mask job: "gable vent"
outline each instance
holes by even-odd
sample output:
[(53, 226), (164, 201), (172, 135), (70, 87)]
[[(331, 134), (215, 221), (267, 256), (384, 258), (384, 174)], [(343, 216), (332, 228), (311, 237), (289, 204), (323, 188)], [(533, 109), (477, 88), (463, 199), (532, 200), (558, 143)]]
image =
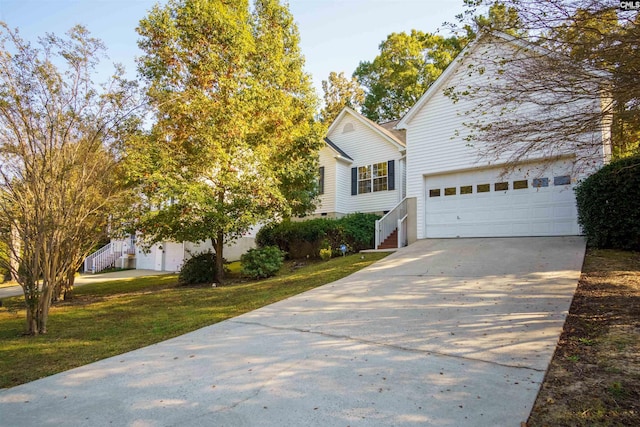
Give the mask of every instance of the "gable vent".
[(353, 132), (355, 129), (353, 123), (349, 122), (345, 124), (343, 128), (343, 133)]

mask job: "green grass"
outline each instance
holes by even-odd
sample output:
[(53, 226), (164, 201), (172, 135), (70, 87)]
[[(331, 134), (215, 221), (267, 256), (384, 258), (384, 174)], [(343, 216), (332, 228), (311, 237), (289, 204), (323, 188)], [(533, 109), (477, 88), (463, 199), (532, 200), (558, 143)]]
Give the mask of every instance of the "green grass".
[(74, 301), (58, 303), (51, 308), (47, 334), (34, 337), (23, 335), (25, 316), (20, 297), (6, 298), (0, 310), (0, 388), (10, 387), (165, 340), (239, 315), (344, 277), (367, 266), (384, 257), (384, 252), (336, 258), (328, 262), (315, 263), (290, 271), (286, 265), (278, 276), (260, 281), (251, 281), (218, 287), (178, 287), (176, 275), (147, 277), (85, 285), (76, 288)]

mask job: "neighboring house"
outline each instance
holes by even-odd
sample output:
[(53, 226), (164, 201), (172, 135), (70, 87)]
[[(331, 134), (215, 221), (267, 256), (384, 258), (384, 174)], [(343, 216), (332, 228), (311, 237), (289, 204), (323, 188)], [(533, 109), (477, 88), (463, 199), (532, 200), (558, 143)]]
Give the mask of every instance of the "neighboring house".
[(324, 147), (320, 150), (319, 157), (320, 168), (319, 175), (319, 204), (312, 216), (339, 217), (356, 212), (385, 214), (399, 203), (405, 196), (405, 148), (404, 131), (393, 130), (396, 122), (376, 124), (350, 108), (345, 107), (328, 129)]
[[(177, 242), (167, 241), (154, 244), (146, 250), (136, 240), (133, 235), (125, 239), (112, 239), (111, 242), (85, 259), (84, 266), (84, 272), (98, 272), (108, 267), (144, 269), (159, 271), (176, 272), (180, 270), (185, 261), (193, 255), (213, 249), (210, 241), (198, 243), (188, 242)], [(255, 237), (259, 227), (254, 227), (242, 237), (225, 246), (223, 257), (229, 261), (239, 260), (242, 254), (255, 247)]]
[[(409, 240), (427, 238), (576, 235), (581, 233), (578, 223), (574, 187), (576, 183), (602, 166), (609, 156), (608, 135), (602, 131), (583, 136), (589, 147), (596, 147), (597, 152), (585, 153), (598, 159), (587, 169), (574, 169), (574, 160), (583, 157), (579, 147), (572, 147), (551, 159), (538, 152), (533, 152), (507, 176), (502, 175), (509, 153), (489, 163), (479, 155), (483, 147), (477, 144), (473, 146), (464, 138), (469, 134), (464, 122), (477, 101), (463, 97), (454, 103), (444, 92), (446, 88), (467, 88), (479, 84), (478, 79), (500, 80), (500, 72), (488, 61), (482, 62), (489, 55), (503, 58), (515, 56), (517, 41), (505, 35), (497, 35), (498, 39), (485, 36), (469, 45), (398, 123), (397, 128), (407, 131), (407, 196), (414, 200), (413, 209), (409, 209), (409, 217), (416, 215), (409, 232)], [(592, 100), (568, 101), (565, 108), (575, 108), (577, 112), (601, 108), (601, 100), (595, 93)], [(474, 74), (468, 72), (470, 65), (486, 64), (484, 73)], [(539, 114), (532, 104), (523, 107), (531, 110), (518, 113)], [(508, 116), (499, 120), (510, 120)]]

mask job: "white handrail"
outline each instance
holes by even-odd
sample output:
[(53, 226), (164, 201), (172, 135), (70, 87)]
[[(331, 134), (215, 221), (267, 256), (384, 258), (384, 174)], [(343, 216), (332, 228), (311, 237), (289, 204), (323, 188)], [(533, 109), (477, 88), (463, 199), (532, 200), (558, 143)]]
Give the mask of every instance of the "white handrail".
[(124, 240), (113, 241), (94, 252), (87, 257), (84, 262), (84, 271), (86, 272), (97, 273), (115, 264), (113, 263), (124, 254), (135, 254), (135, 243), (132, 236), (131, 236)]
[[(399, 221), (403, 220), (406, 221), (407, 213), (407, 199), (403, 198), (397, 205), (380, 219), (376, 221), (375, 240), (375, 248), (377, 249), (381, 243), (397, 229), (400, 234)], [(398, 244), (400, 248), (401, 241), (399, 233)], [(407, 240), (404, 238), (403, 242)]]

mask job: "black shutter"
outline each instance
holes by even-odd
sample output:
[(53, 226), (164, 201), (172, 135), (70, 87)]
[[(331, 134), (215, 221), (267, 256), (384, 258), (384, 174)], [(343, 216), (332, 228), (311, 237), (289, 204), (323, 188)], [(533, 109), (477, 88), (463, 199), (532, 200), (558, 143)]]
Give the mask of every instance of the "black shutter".
[(351, 195), (357, 195), (358, 193), (358, 174), (357, 167), (356, 169), (355, 167), (351, 169)]
[(390, 160), (389, 162), (388, 160), (388, 190), (391, 191), (391, 190), (395, 190), (395, 162), (394, 160)]
[(324, 194), (324, 189), (325, 171), (325, 167), (323, 166), (322, 165), (319, 169), (319, 175), (318, 192), (320, 195)]

